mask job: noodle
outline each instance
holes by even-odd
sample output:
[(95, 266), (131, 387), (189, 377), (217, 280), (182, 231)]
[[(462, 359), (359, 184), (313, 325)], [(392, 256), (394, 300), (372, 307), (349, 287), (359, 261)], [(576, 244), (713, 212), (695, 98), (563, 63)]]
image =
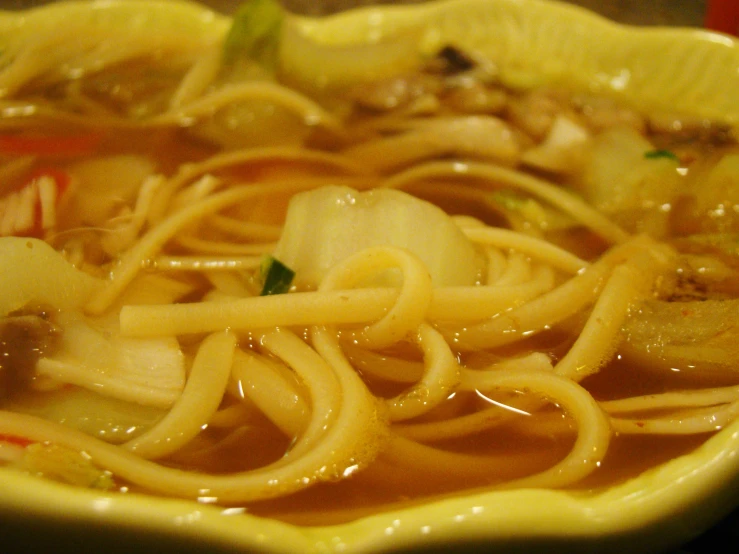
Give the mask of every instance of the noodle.
[(289, 191), (299, 190), (315, 186), (316, 182), (306, 181), (302, 183), (291, 182), (279, 184), (273, 182), (268, 185), (236, 188), (214, 195), (204, 201), (184, 209), (177, 213), (155, 228), (126, 253), (126, 258), (117, 269), (112, 277), (112, 282), (99, 297), (92, 299), (86, 310), (93, 313), (102, 313), (114, 300), (116, 295), (120, 293), (131, 281), (140, 269), (143, 261), (151, 257), (170, 239), (178, 232), (199, 218), (208, 215), (235, 203), (242, 202), (252, 197), (281, 189)]
[[(245, 56), (235, 67), (223, 53), (223, 36), (185, 47), (171, 36), (148, 36), (130, 47), (101, 46), (92, 33), (80, 45), (39, 35), (0, 68), (2, 142), (36, 151), (16, 156), (0, 152), (0, 285), (7, 309), (0, 315), (0, 397), (0, 463), (29, 471), (26, 451), (8, 438), (84, 453), (98, 483), (117, 489), (243, 506), (257, 514), (288, 519), (305, 503), (329, 498), (321, 510), (346, 519), (396, 504), (474, 489), (578, 488), (592, 475), (609, 484), (609, 447), (631, 435), (710, 435), (739, 417), (736, 361), (725, 362), (738, 328), (717, 326), (710, 315), (698, 320), (702, 333), (686, 332), (687, 321), (668, 321), (650, 340), (631, 325), (687, 298), (716, 302), (735, 315), (739, 261), (724, 244), (739, 231), (739, 220), (716, 210), (739, 157), (733, 135), (704, 126), (696, 137), (650, 131), (646, 114), (627, 113), (642, 124), (636, 138), (619, 123), (604, 131), (576, 92), (512, 90), (470, 68), (439, 70), (449, 51), (390, 82), (367, 83), (364, 89), (309, 94), (287, 84), (288, 77)], [(549, 166), (535, 165), (547, 135), (565, 117), (590, 144)], [(92, 433), (68, 414), (66, 392), (79, 391), (125, 437), (107, 438), (105, 428)], [(654, 147), (626, 163), (599, 160), (595, 143), (611, 132)], [(644, 171), (633, 192), (603, 203), (600, 178), (613, 164)], [(508, 102), (508, 109), (482, 114), (460, 108), (468, 83)], [(522, 103), (546, 95), (558, 114), (519, 113)], [(132, 159), (110, 175), (92, 164), (122, 154)], [(423, 137), (453, 128), (454, 149)], [(477, 145), (479, 128), (497, 130), (494, 145)], [(684, 353), (684, 366), (659, 369), (673, 361), (661, 348)], [(55, 69), (63, 61), (78, 69), (73, 77)], [(49, 458), (47, 477), (65, 480)], [(334, 499), (360, 492), (348, 507)], [(699, 373), (713, 355), (710, 375)], [(145, 55), (155, 45), (160, 56)]]
[(547, 242), (520, 234), (513, 233), (505, 229), (479, 228), (465, 229), (466, 235), (476, 243), (503, 248), (507, 248), (536, 257), (558, 269), (572, 273), (576, 273), (588, 265), (587, 262)]
[[(523, 384), (531, 390), (549, 397), (564, 407), (581, 426), (576, 443), (567, 457), (554, 466), (542, 472), (505, 483), (504, 487), (560, 487), (580, 479), (592, 472), (601, 460), (607, 451), (610, 434), (609, 422), (593, 399), (572, 382), (552, 375), (538, 372), (533, 373), (519, 372), (500, 372), (490, 385), (491, 389), (498, 388), (519, 387)], [(438, 472), (454, 472), (453, 466), (459, 463), (454, 456), (412, 443), (403, 439), (395, 439), (388, 456), (392, 460), (403, 460), (403, 464), (410, 464), (411, 466), (430, 465)]]
[(351, 340), (357, 344), (373, 348), (383, 348), (395, 344), (421, 325), (432, 298), (431, 278), (423, 265), (414, 257), (403, 251), (387, 248), (367, 249), (334, 267), (321, 283), (321, 291), (329, 290), (349, 286), (378, 271), (397, 265), (401, 267), (403, 274), (403, 284), (392, 307), (382, 319), (351, 335)]
[(216, 411), (221, 401), (233, 362), (233, 353), (236, 341), (234, 335), (222, 334), (212, 336), (204, 340), (193, 363), (192, 369), (186, 386), (178, 400), (164, 418), (154, 427), (142, 435), (123, 445), (123, 447), (145, 458), (153, 459), (160, 458), (177, 450), (197, 435), (203, 426)]
[(303, 431), (310, 411), (307, 402), (293, 384), (282, 374), (265, 360), (261, 360), (255, 355), (239, 351), (233, 365), (233, 379), (238, 382), (238, 389), (241, 396), (247, 397), (273, 422), (288, 436), (297, 436)]
[(605, 239), (615, 243), (623, 242), (628, 236), (625, 232), (575, 196), (536, 178), (511, 169), (476, 163), (430, 162), (398, 174), (384, 182), (383, 186), (396, 188), (405, 186), (409, 182), (421, 179), (432, 179), (449, 176), (480, 179), (491, 188), (498, 188), (500, 183), (520, 189), (546, 200), (592, 229)]

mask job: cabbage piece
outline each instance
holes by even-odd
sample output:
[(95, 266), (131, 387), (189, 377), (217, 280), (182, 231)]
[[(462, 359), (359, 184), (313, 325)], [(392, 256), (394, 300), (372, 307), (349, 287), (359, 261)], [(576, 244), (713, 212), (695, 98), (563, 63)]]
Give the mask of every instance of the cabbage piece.
[(395, 29), (393, 33), (376, 34), (373, 29), (363, 32), (359, 29), (346, 29), (350, 32), (336, 32), (338, 28), (330, 29), (323, 28), (321, 19), (299, 17), (292, 14), (284, 23), (279, 43), (278, 72), (281, 80), (294, 87), (316, 95), (323, 93), (359, 86), (402, 74), (415, 72), (424, 60), (419, 50), (424, 29), (413, 25), (400, 29)]
[(519, 161), (520, 147), (514, 130), (504, 121), (495, 116), (475, 116), (447, 117), (429, 119), (419, 119), (409, 122), (399, 134), (381, 138), (356, 145), (344, 150), (343, 153), (363, 165), (380, 172), (394, 170), (422, 160), (441, 156), (452, 155), (493, 161), (507, 165), (514, 165)]
[(582, 190), (585, 199), (599, 210), (610, 213), (655, 208), (671, 202), (682, 187), (682, 179), (677, 170), (680, 162), (671, 157), (651, 157), (646, 154), (656, 151), (654, 146), (636, 131), (627, 127), (618, 127), (605, 132), (595, 137), (590, 155), (585, 163)]
[(559, 115), (555, 119), (545, 139), (538, 145), (524, 152), (521, 158), (522, 162), (530, 166), (548, 171), (561, 173), (574, 172), (580, 167), (591, 138), (590, 132), (567, 116)]
[(580, 186), (584, 198), (597, 209), (607, 214), (618, 224), (634, 233), (645, 233), (658, 238), (669, 235), (671, 222), (670, 216), (671, 208), (685, 187), (685, 178), (678, 172), (680, 164), (674, 157), (649, 155), (655, 152), (654, 146), (631, 127), (616, 127), (595, 137), (583, 166), (583, 176)]
[(739, 153), (732, 152), (725, 154), (713, 165), (706, 171), (690, 179), (690, 193), (694, 199), (693, 212), (702, 231), (713, 232), (734, 232), (739, 231)]
[[(217, 85), (222, 91), (236, 90), (239, 84), (253, 82), (273, 82), (277, 64), (279, 42), (286, 12), (276, 0), (249, 0), (241, 5), (234, 15), (231, 26), (223, 44), (222, 65)], [(226, 149), (234, 149), (269, 146), (302, 145), (312, 131), (312, 125), (302, 117), (279, 102), (268, 98), (251, 98), (244, 101), (228, 103), (213, 112), (211, 116), (198, 121), (189, 131), (195, 136)]]
[(122, 306), (132, 304), (172, 304), (195, 290), (196, 286), (191, 283), (184, 282), (165, 274), (151, 273), (142, 273), (135, 278), (122, 294), (116, 305)]
[(134, 155), (117, 155), (86, 160), (70, 166), (68, 170), (74, 181), (74, 212), (81, 214), (82, 223), (90, 225), (103, 225), (110, 218), (116, 215), (118, 209), (125, 205), (133, 205), (142, 184), (146, 178), (155, 172), (155, 164), (146, 157)]
[(62, 389), (25, 395), (17, 395), (5, 403), (3, 409), (32, 415), (76, 429), (106, 442), (114, 444), (121, 444), (141, 434), (150, 428), (167, 413), (165, 409), (128, 402), (104, 396), (80, 387), (63, 387)]
[(38, 239), (13, 237), (1, 237), (0, 242), (0, 318), (31, 303), (47, 305), (59, 309), (78, 309), (101, 285), (100, 281), (76, 269), (48, 244)]
[(31, 81), (54, 82), (82, 77), (126, 61), (152, 56), (172, 62), (191, 59), (210, 46), (222, 41), (227, 32), (230, 21), (227, 17), (212, 12), (193, 2), (56, 2), (49, 5), (15, 14), (11, 12), (0, 12), (0, 97), (9, 97)]
[(623, 349), (624, 354), (647, 369), (678, 370), (684, 375), (704, 376), (719, 374), (739, 374), (739, 299), (678, 302), (648, 301), (625, 323), (626, 342)]
[(382, 189), (360, 192), (347, 187), (330, 186), (295, 195), (289, 204), (283, 232), (273, 256), (295, 271), (295, 285), (303, 287), (316, 287), (330, 268), (354, 253), (373, 246), (390, 245), (409, 249), (425, 263), (436, 286), (471, 285), (476, 283), (483, 266), (482, 257), (451, 218), (437, 206), (398, 190)]
[(35, 443), (28, 446), (23, 457), (18, 464), (23, 469), (31, 473), (56, 481), (89, 488), (107, 490), (113, 488), (114, 482), (111, 473), (94, 465), (89, 456), (77, 451), (60, 445), (52, 444)]
[(182, 392), (186, 381), (185, 360), (175, 337), (164, 337), (152, 339), (138, 339), (120, 336), (116, 314), (97, 318), (89, 318), (77, 312), (59, 312), (56, 322), (63, 331), (59, 346), (52, 355), (39, 359), (36, 366), (37, 373), (50, 377), (57, 381), (71, 383), (119, 399), (151, 406), (170, 407)]
[[(291, 145), (298, 146), (303, 144), (313, 129), (302, 117), (273, 101), (258, 99), (251, 99), (247, 101), (230, 104), (217, 111), (211, 117), (201, 120), (188, 131), (196, 137), (227, 149)], [(225, 87), (230, 86), (226, 82)]]

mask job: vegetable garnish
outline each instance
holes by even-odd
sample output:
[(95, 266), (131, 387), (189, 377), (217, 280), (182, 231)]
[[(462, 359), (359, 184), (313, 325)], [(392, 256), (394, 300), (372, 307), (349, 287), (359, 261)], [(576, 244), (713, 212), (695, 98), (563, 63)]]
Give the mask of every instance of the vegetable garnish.
[[(295, 194), (289, 202), (282, 234), (273, 254), (296, 272), (296, 286), (313, 289), (318, 286), (333, 266), (365, 249), (382, 246), (391, 246), (408, 250), (422, 261), (430, 275), (432, 282), (440, 286), (471, 286), (476, 283), (484, 263), (477, 249), (451, 217), (437, 206), (399, 190), (388, 188), (360, 191), (344, 186), (325, 186), (320, 188)], [(401, 273), (393, 271), (382, 271), (373, 276), (375, 286), (396, 286), (400, 284)]]
[(274, 69), (276, 63), (279, 35), (284, 15), (281, 5), (273, 0), (251, 0), (243, 4), (234, 15), (233, 22), (225, 41), (224, 48), (224, 58), (227, 63), (232, 63), (240, 56), (246, 56), (267, 69)]
[(35, 442), (35, 441), (26, 438), (13, 435), (0, 434), (0, 442), (2, 442), (25, 448), (26, 447)]
[(76, 135), (44, 136), (20, 135), (14, 134), (0, 135), (0, 154), (11, 155), (68, 156), (79, 156), (92, 153), (101, 141), (102, 135), (98, 133), (87, 133)]
[(34, 172), (22, 188), (0, 198), (0, 236), (28, 236), (39, 237), (45, 231), (56, 225), (57, 207), (61, 197), (70, 185), (69, 175), (62, 171), (54, 169), (45, 169)]
[(647, 152), (644, 155), (645, 158), (650, 159), (660, 159), (664, 158), (679, 161), (679, 159), (677, 155), (671, 151), (663, 149), (658, 149), (660, 150), (655, 150)]
[(90, 458), (83, 453), (60, 445), (35, 443), (26, 447), (25, 455), (21, 463), (22, 468), (34, 474), (42, 475), (56, 481), (94, 489), (107, 490), (113, 488), (114, 482), (111, 473), (96, 467)]
[(261, 269), (261, 274), (264, 284), (260, 295), (263, 296), (288, 293), (292, 282), (295, 275), (294, 271), (272, 256), (265, 256), (262, 262)]

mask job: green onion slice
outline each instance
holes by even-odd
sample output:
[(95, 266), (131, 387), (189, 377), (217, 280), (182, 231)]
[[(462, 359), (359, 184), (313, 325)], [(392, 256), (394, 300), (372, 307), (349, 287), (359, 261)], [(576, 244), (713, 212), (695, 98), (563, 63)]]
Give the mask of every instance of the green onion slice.
[(659, 159), (663, 158), (672, 159), (676, 161), (680, 161), (677, 155), (671, 151), (662, 149), (659, 150), (649, 151), (644, 154), (644, 157), (648, 159)]
[(295, 274), (294, 271), (272, 256), (265, 256), (261, 265), (261, 276), (264, 284), (260, 295), (262, 296), (288, 293)]

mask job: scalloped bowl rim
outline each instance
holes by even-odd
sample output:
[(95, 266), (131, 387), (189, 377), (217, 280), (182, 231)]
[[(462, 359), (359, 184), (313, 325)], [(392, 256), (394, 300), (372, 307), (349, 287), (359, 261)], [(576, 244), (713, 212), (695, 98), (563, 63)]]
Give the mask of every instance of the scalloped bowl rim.
[[(222, 508), (192, 501), (131, 494), (107, 493), (70, 487), (0, 467), (0, 517), (19, 517), (42, 526), (53, 523), (76, 525), (81, 529), (122, 529), (173, 537), (204, 544), (267, 552), (382, 551), (468, 542), (494, 544), (531, 545), (545, 550), (552, 544), (595, 545), (601, 552), (609, 543), (615, 552), (627, 545), (635, 553), (652, 545), (673, 546), (703, 531), (731, 509), (739, 496), (739, 421), (734, 422), (712, 437), (694, 451), (653, 468), (636, 477), (602, 491), (565, 491), (529, 489), (474, 493), (430, 501), (420, 506), (381, 513), (343, 524), (324, 527), (300, 527), (244, 514), (225, 515)], [(537, 0), (499, 0), (519, 5), (521, 9), (536, 3), (553, 17), (566, 13), (594, 27), (594, 36), (601, 27), (618, 28), (621, 33), (631, 33), (634, 41), (651, 31), (623, 26), (574, 6), (542, 3)], [(376, 17), (384, 9), (423, 16), (423, 6), (365, 8), (327, 18), (326, 25), (345, 24), (353, 19)], [(671, 28), (668, 34), (676, 40), (714, 40), (724, 42), (733, 40), (723, 35)], [(306, 25), (320, 24), (304, 19)]]

